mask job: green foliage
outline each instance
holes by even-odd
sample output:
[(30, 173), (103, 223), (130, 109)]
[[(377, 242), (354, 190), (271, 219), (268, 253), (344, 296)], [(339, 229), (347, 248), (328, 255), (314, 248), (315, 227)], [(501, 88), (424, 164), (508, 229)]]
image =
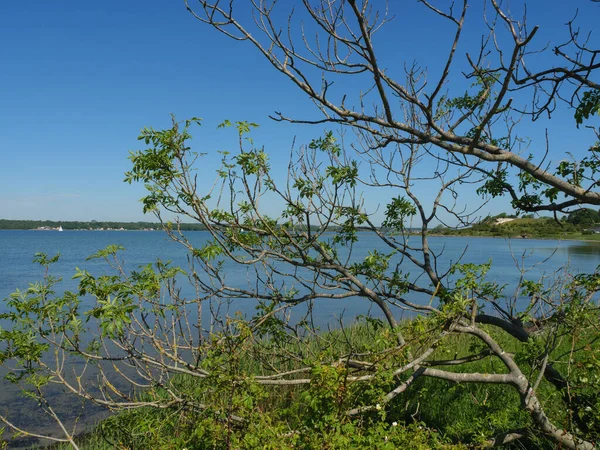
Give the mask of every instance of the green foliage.
[(520, 238), (524, 237), (533, 238), (568, 238), (577, 239), (581, 238), (582, 231), (581, 226), (565, 221), (558, 221), (551, 217), (543, 217), (539, 218), (518, 218), (512, 221), (499, 224), (495, 222), (494, 218), (488, 218), (479, 223), (468, 228), (456, 230), (452, 229), (439, 230), (438, 232), (445, 235), (486, 236), (492, 236), (513, 237)]
[(384, 254), (376, 250), (368, 251), (368, 256), (365, 257), (363, 261), (359, 263), (355, 263), (350, 266), (350, 270), (357, 275), (363, 275), (371, 279), (381, 279), (387, 271), (389, 266), (389, 261), (394, 253)]
[(132, 169), (125, 174), (125, 181), (129, 183), (139, 181), (144, 182), (149, 194), (142, 199), (144, 213), (155, 211), (160, 207), (175, 208), (181, 203), (188, 204), (192, 202), (191, 194), (184, 189), (179, 191), (177, 196), (167, 189), (174, 183), (181, 184), (184, 180), (184, 172), (190, 168), (185, 159), (186, 153), (190, 150), (186, 141), (191, 138), (189, 129), (192, 124), (199, 126), (202, 121), (196, 117), (179, 123), (173, 115), (171, 128), (163, 130), (155, 130), (151, 128), (144, 128), (138, 138), (151, 148), (145, 150), (130, 152), (129, 158), (132, 163)]
[[(455, 383), (428, 378), (420, 378), (400, 401), (385, 405), (379, 401), (396, 381), (385, 365), (405, 359), (405, 353), (389, 354), (376, 362), (380, 369), (376, 378), (367, 384), (349, 381), (355, 371), (343, 364), (314, 363), (310, 372), (311, 384), (291, 387), (282, 391), (257, 385), (250, 374), (254, 367), (253, 356), (266, 342), (253, 341), (252, 335), (244, 332), (243, 321), (236, 321), (235, 326), (239, 332), (233, 335), (217, 334), (207, 345), (203, 369), (217, 369), (214, 376), (204, 379), (178, 375), (169, 382), (168, 389), (212, 407), (204, 409), (172, 408), (162, 409), (146, 408), (117, 414), (102, 422), (81, 448), (112, 448), (117, 444), (126, 448), (185, 448), (190, 449), (263, 448), (282, 449), (305, 448), (357, 449), (366, 448), (462, 449), (485, 447), (491, 438), (507, 429), (531, 429), (532, 433), (524, 445), (534, 448), (554, 448), (553, 444), (533, 432), (530, 416), (521, 409), (518, 395), (510, 386)], [(583, 406), (576, 411), (590, 424), (590, 429), (598, 430), (597, 405), (598, 381), (597, 334), (580, 336), (581, 342), (588, 342), (588, 352), (570, 355), (568, 341), (555, 349), (552, 357), (565, 361), (572, 357), (572, 390), (583, 395)], [(388, 329), (370, 319), (347, 328), (344, 333), (352, 336), (355, 352), (389, 348), (394, 339)], [(431, 361), (450, 360), (463, 357), (481, 350), (477, 340), (464, 336), (450, 336), (436, 349)], [(518, 360), (526, 365), (536, 360), (545, 348), (544, 338), (524, 344), (496, 331), (494, 336), (507, 351), (515, 352)], [(306, 349), (321, 347), (320, 357), (333, 361), (347, 350), (340, 331), (333, 331), (302, 343)], [(501, 364), (491, 356), (468, 364), (469, 372), (492, 373), (502, 372)], [(403, 331), (414, 330), (406, 335), (424, 337), (432, 322), (421, 319), (403, 324)], [(549, 412), (556, 421), (568, 420), (569, 409), (556, 397)], [(345, 412), (350, 405), (376, 405), (373, 410), (357, 418), (348, 417)], [(169, 397), (163, 388), (141, 395), (140, 401)], [(553, 398), (554, 390), (544, 382), (541, 394)], [(267, 326), (270, 330), (283, 327), (283, 323), (272, 323)], [(243, 422), (237, 421), (236, 416), (245, 417)], [(446, 370), (457, 370), (449, 365)]]
[[(392, 330), (380, 320), (370, 317), (345, 329), (306, 337), (296, 343), (305, 355), (304, 360), (295, 362), (276, 357), (282, 347), (292, 352), (294, 343), (286, 323), (275, 312), (280, 302), (261, 302), (254, 320), (231, 318), (223, 330), (212, 334), (201, 346), (202, 358), (198, 368), (211, 374), (206, 377), (175, 375), (158, 386), (138, 392), (141, 401), (168, 401), (172, 392), (187, 399), (189, 407), (145, 408), (120, 413), (102, 422), (83, 448), (112, 448), (115, 444), (127, 448), (290, 448), (423, 448), (455, 449), (484, 445), (497, 434), (507, 429), (532, 428), (531, 418), (520, 406), (519, 397), (510, 386), (464, 384), (424, 378), (415, 383), (401, 400), (385, 404), (382, 399), (397, 383), (393, 368), (408, 361), (408, 353), (432, 342), (439, 334), (439, 319), (420, 317), (402, 324), (401, 330)], [(43, 285), (32, 285), (27, 293), (11, 297), (14, 313), (2, 316), (16, 325), (10, 331), (2, 330), (3, 342), (8, 344), (1, 357), (20, 360), (19, 369), (7, 378), (15, 382), (25, 382), (34, 389), (26, 392), (36, 398), (52, 379), (40, 369), (39, 362), (49, 346), (39, 342), (39, 325), (51, 318), (54, 327), (61, 327), (75, 338), (84, 331), (69, 331), (74, 318), (88, 315), (108, 337), (120, 339), (134, 312), (132, 298), (158, 299), (161, 284), (176, 276), (180, 270), (158, 261), (156, 271), (149, 264), (132, 273), (128, 280), (120, 280), (111, 275), (94, 276), (84, 271), (77, 271), (80, 295), (92, 295), (97, 301), (87, 313), (78, 309), (80, 304), (75, 294), (55, 296), (52, 289), (58, 281), (47, 274)], [(600, 435), (598, 384), (597, 332), (585, 331), (577, 335), (578, 342), (565, 342), (552, 350), (552, 360), (571, 365), (569, 380), (578, 402), (567, 408), (559, 403), (549, 412), (555, 420), (565, 421), (571, 413), (590, 425), (585, 432), (591, 437)], [(586, 306), (586, 292), (598, 288), (598, 276), (575, 277), (570, 288), (574, 301), (565, 306), (561, 323), (584, 330), (597, 318), (597, 312)], [(457, 297), (466, 298), (474, 292), (493, 297), (498, 287), (483, 280), (491, 264), (477, 265), (467, 263), (454, 266)], [(544, 335), (525, 343), (519, 343), (501, 332), (493, 331), (493, 335), (507, 351), (514, 352), (519, 363), (534, 370), (534, 364), (548, 348)], [(484, 350), (478, 340), (462, 335), (450, 335), (435, 346), (431, 361), (456, 359)], [(257, 377), (306, 366), (310, 366), (310, 382), (280, 390), (256, 383)], [(468, 364), (467, 371), (486, 373), (502, 373), (504, 369), (496, 359), (489, 357)], [(384, 271), (388, 256), (373, 251), (363, 263), (371, 278)], [(357, 370), (343, 361), (348, 352), (369, 355), (363, 370)], [(92, 256), (112, 260), (121, 249), (110, 245)], [(531, 282), (523, 287), (526, 295), (543, 295), (541, 284)], [(409, 348), (395, 348), (396, 331), (401, 331), (411, 343)], [(348, 408), (375, 405), (371, 410), (355, 417), (347, 416)], [(58, 259), (40, 253), (35, 259), (46, 269)], [(469, 303), (453, 305), (452, 315), (462, 314)], [(565, 344), (588, 349), (582, 352), (565, 351)], [(372, 375), (368, 384), (353, 380), (357, 376)], [(542, 394), (552, 397), (554, 390), (544, 383)], [(95, 354), (101, 349), (93, 340), (87, 348)], [(294, 297), (295, 292), (279, 293), (280, 300)], [(543, 439), (535, 445), (551, 448)], [(541, 439), (534, 433), (529, 439)]]
[[(390, 199), (381, 228), (374, 227), (355, 190), (361, 181), (358, 161), (347, 158), (331, 133), (312, 141), (282, 189), (272, 179), (268, 155), (247, 136), (256, 124), (224, 121), (222, 127), (236, 127), (241, 147), (236, 155), (224, 151), (214, 187), (200, 195), (192, 163), (201, 156), (191, 151), (189, 128), (200, 120), (173, 121), (167, 130), (143, 129), (140, 138), (148, 148), (131, 154), (132, 170), (125, 175), (128, 182), (140, 181), (145, 184), (144, 210), (160, 216), (163, 209), (201, 221), (211, 238), (196, 247), (171, 224), (165, 224), (166, 232), (188, 250), (189, 274), (163, 260), (127, 272), (119, 260), (123, 247), (111, 245), (89, 257), (106, 261), (108, 269), (98, 274), (76, 269), (77, 291), (58, 294), (49, 268), (59, 258), (36, 254), (36, 262), (44, 268), (44, 280), (7, 298), (7, 312), (1, 316), (10, 326), (0, 329), (2, 363), (13, 362), (6, 378), (22, 386), (24, 394), (42, 403), (49, 384), (66, 382), (61, 367), (72, 358), (103, 371), (108, 367), (125, 378), (127, 392), (102, 373), (98, 384), (81, 396), (96, 390), (112, 408), (135, 409), (111, 417), (97, 430), (109, 444), (126, 448), (459, 448), (488, 446), (497, 435), (512, 430), (527, 430), (519, 445), (548, 446), (547, 431), (536, 422), (544, 413), (530, 411), (529, 399), (539, 399), (552, 422), (591, 441), (599, 438), (597, 358), (589, 355), (596, 350), (598, 310), (591, 300), (600, 286), (598, 273), (578, 275), (554, 290), (537, 281), (523, 280), (518, 289), (530, 302), (523, 309), (505, 295), (503, 287), (486, 278), (492, 265), (464, 261), (439, 274), (435, 255), (426, 250), (428, 223), (424, 224), (418, 245), (410, 242), (407, 221), (418, 213), (426, 219), (424, 207), (410, 191)], [(323, 332), (313, 325), (313, 298), (337, 300), (354, 297), (379, 311), (354, 324)], [(571, 219), (517, 219), (500, 225), (496, 219), (508, 216), (504, 213), (473, 226), (467, 233), (487, 235), (549, 235), (579, 231)], [(559, 195), (525, 171), (519, 178), (518, 207), (524, 208)], [(478, 93), (447, 102), (448, 108), (482, 110), (492, 96), (496, 78), (478, 77)], [(353, 246), (366, 228), (388, 245), (388, 250), (366, 249), (361, 258), (352, 257)], [(573, 183), (596, 167), (589, 161), (584, 164), (565, 163), (556, 169)], [(243, 267), (248, 278), (246, 285), (226, 284), (225, 263), (228, 259)], [(499, 196), (508, 186), (501, 166), (481, 193)], [(548, 361), (565, 375), (566, 390), (538, 372)], [(265, 194), (283, 203), (280, 215), (267, 216), (258, 206)], [(466, 137), (495, 145), (505, 145), (505, 139), (492, 139), (481, 128), (472, 127)], [(185, 299), (176, 285), (185, 276), (195, 288), (195, 295)], [(256, 306), (251, 318), (235, 310), (239, 300), (250, 300)], [(500, 314), (485, 324), (503, 320), (504, 326), (480, 326), (481, 312)], [(423, 314), (398, 324), (396, 308)], [(305, 304), (304, 316), (292, 322), (292, 305)], [(418, 293), (429, 302), (414, 304), (403, 296)], [(50, 368), (44, 360), (52, 355), (59, 369)], [(407, 262), (420, 269), (419, 275), (406, 268)], [(440, 234), (454, 231), (441, 227)], [(220, 311), (231, 307), (232, 315)]]
[(336, 231), (337, 231), (336, 235), (333, 240), (333, 243), (344, 245), (352, 244), (358, 240), (358, 227), (364, 224), (367, 220), (367, 216), (357, 208), (351, 207), (338, 207), (336, 210), (336, 218), (341, 224)]
[(0, 353), (0, 361), (3, 363), (10, 360), (14, 360), (18, 370), (6, 373), (6, 377), (9, 381), (16, 382), (27, 376), (31, 380), (35, 380), (43, 356), (50, 347), (49, 343), (42, 340), (39, 336), (45, 336), (51, 333), (53, 328), (68, 331), (67, 321), (73, 316), (73, 310), (77, 308), (78, 300), (69, 291), (61, 298), (53, 298), (54, 288), (61, 280), (50, 275), (48, 271), (51, 265), (59, 260), (59, 254), (49, 258), (45, 253), (36, 253), (34, 261), (44, 268), (45, 274), (42, 282), (30, 284), (29, 288), (24, 292), (17, 290), (5, 300), (8, 312), (0, 314), (0, 319), (5, 321), (0, 330), (0, 339), (4, 345)]
[(415, 205), (410, 201), (402, 197), (395, 197), (386, 207), (386, 212), (384, 221), (382, 223), (382, 228), (390, 228), (393, 230), (404, 230), (405, 226), (405, 220), (415, 215), (417, 211)]
[(588, 208), (582, 208), (568, 214), (566, 221), (571, 224), (580, 226), (593, 225), (600, 225), (600, 213), (596, 210)]
[(267, 154), (262, 150), (253, 150), (249, 152), (236, 155), (234, 159), (245, 175), (261, 175), (269, 172), (269, 168)]
[(506, 193), (506, 187), (508, 175), (507, 169), (501, 169), (496, 171), (493, 175), (488, 177), (481, 186), (477, 188), (477, 194), (482, 196), (487, 194), (493, 198), (501, 196)]
[(213, 242), (206, 243), (202, 248), (193, 249), (193, 255), (204, 260), (212, 260), (216, 258), (224, 252), (224, 248), (217, 243)]
[(595, 114), (600, 115), (600, 90), (591, 90), (584, 93), (581, 101), (577, 107), (575, 113), (575, 119), (577, 124), (580, 125), (584, 122), (583, 121), (588, 119), (590, 115)]
[[(461, 275), (455, 281), (453, 294), (455, 299), (466, 301), (471, 300), (479, 299), (484, 307), (483, 301), (494, 301), (501, 297), (503, 288), (493, 281), (488, 281), (485, 279), (486, 275), (491, 268), (491, 259), (488, 263), (479, 265), (471, 263), (459, 264), (454, 264), (449, 273)], [(458, 306), (459, 312), (463, 306)]]
[[(117, 445), (125, 448), (222, 449), (232, 448), (265, 449), (358, 449), (369, 448), (394, 449), (398, 448), (431, 449), (466, 449), (467, 445), (456, 442), (468, 435), (457, 431), (450, 435), (413, 418), (399, 405), (389, 407), (377, 404), (372, 412), (357, 418), (348, 417), (345, 410), (352, 405), (366, 405), (377, 403), (395, 381), (389, 369), (380, 371), (374, 381), (367, 385), (350, 381), (354, 371), (342, 364), (314, 363), (311, 370), (311, 383), (282, 391), (268, 389), (255, 383), (247, 371), (254, 367), (251, 355), (265, 343), (253, 343), (252, 335), (245, 332), (243, 321), (234, 321), (238, 334), (216, 334), (206, 347), (207, 352), (201, 367), (216, 370), (213, 376), (203, 379), (186, 376), (178, 376), (169, 381), (168, 389), (211, 406), (205, 409), (183, 408), (154, 409), (144, 408), (115, 415), (102, 422), (94, 432), (83, 441), (82, 448), (112, 448)], [(387, 328), (368, 322), (356, 324), (346, 331), (352, 334), (357, 349), (385, 349), (394, 339)], [(321, 347), (320, 357), (334, 360), (348, 349), (340, 340), (341, 332), (334, 331), (302, 343), (308, 348)], [(162, 397), (169, 398), (163, 388), (141, 395), (139, 400), (152, 401)], [(403, 357), (401, 353), (388, 355), (389, 362)], [(279, 325), (267, 325), (271, 330)], [(440, 394), (448, 389), (441, 386)], [(236, 417), (245, 417), (240, 422)]]
[[(258, 127), (259, 125), (255, 123), (251, 122), (243, 121), (237, 121), (233, 123), (229, 120), (226, 120), (217, 126), (220, 128), (235, 127), (241, 137), (242, 136), (249, 133), (253, 129)], [(190, 119), (193, 120), (195, 119)]]
[(331, 180), (335, 185), (340, 185), (344, 184), (354, 188), (356, 185), (358, 174), (358, 165), (356, 161), (350, 161), (349, 165), (332, 166), (328, 166), (325, 173)]
[(329, 153), (338, 158), (341, 154), (341, 148), (336, 139), (331, 131), (327, 131), (324, 137), (318, 138), (311, 141), (309, 145), (309, 149), (317, 149), (324, 152)]

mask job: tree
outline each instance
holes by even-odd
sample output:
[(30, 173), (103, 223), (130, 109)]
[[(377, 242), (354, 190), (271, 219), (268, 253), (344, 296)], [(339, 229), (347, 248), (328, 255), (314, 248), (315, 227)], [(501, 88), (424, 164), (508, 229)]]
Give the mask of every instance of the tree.
[[(226, 5), (219, 1), (186, 1), (187, 8), (196, 18), (235, 39), (251, 43), (280, 72), (311, 98), (323, 112), (323, 118), (311, 122), (278, 114), (276, 118), (281, 121), (327, 123), (349, 127), (360, 134), (369, 159), (384, 159), (388, 147), (399, 149), (419, 146), (431, 150), (433, 159), (447, 165), (470, 169), (486, 179), (479, 191), (493, 197), (508, 193), (516, 209), (531, 212), (548, 210), (557, 212), (583, 203), (600, 205), (600, 194), (595, 190), (598, 144), (590, 146), (590, 155), (579, 160), (563, 160), (553, 169), (544, 169), (545, 152), (524, 156), (519, 154), (523, 137), (518, 135), (518, 123), (525, 118), (537, 119), (564, 106), (573, 109), (577, 125), (600, 111), (599, 83), (594, 79), (599, 64), (595, 61), (598, 50), (592, 48), (572, 22), (568, 23), (569, 39), (550, 48), (559, 61), (543, 68), (533, 59), (538, 52), (533, 46), (539, 27), (528, 28), (525, 15), (516, 17), (495, 0), (490, 0), (484, 19), (489, 34), (468, 51), (464, 59), (459, 57), (457, 50), (463, 36), (469, 2), (440, 9), (430, 2), (421, 0), (423, 14), (429, 12), (432, 21), (453, 28), (447, 43), (447, 58), (437, 77), (431, 78), (424, 62), (406, 64), (405, 81), (391, 77), (384, 68), (387, 61), (379, 61), (374, 37), (395, 15), (388, 9), (379, 11), (368, 1), (322, 1), (304, 4), (303, 10), (290, 12), (290, 21), (279, 24), (274, 17), (281, 17), (283, 6), (277, 1), (253, 1), (250, 11), (235, 2)], [(348, 77), (354, 77), (353, 92), (335, 92), (333, 82)], [(319, 26), (316, 38), (305, 34), (302, 27), (293, 28), (305, 18)], [(471, 89), (462, 90), (457, 75), (471, 83)], [(457, 93), (451, 86), (455, 83), (460, 86)], [(244, 21), (254, 13), (256, 20)]]
[(598, 225), (600, 222), (600, 213), (596, 210), (588, 208), (584, 208), (571, 212), (567, 217), (566, 221), (575, 225)]
[[(456, 92), (453, 87), (463, 68), (456, 62), (469, 4), (439, 8), (427, 1), (420, 2), (424, 12), (454, 28), (446, 61), (437, 78), (426, 80), (425, 65), (408, 64), (403, 81), (384, 71), (373, 35), (389, 23), (390, 9), (377, 13), (368, 1), (322, 1), (313, 6), (307, 1), (282, 24), (278, 2), (187, 2), (192, 15), (231, 37), (249, 43), (320, 108), (324, 116), (307, 121), (278, 114), (276, 120), (328, 124), (355, 131), (354, 145), (342, 146), (331, 131), (291, 153), (287, 178), (271, 168), (268, 153), (250, 139), (253, 123), (224, 121), (223, 127), (235, 127), (240, 139), (236, 153), (224, 152), (213, 187), (203, 193), (195, 171), (201, 155), (191, 152), (190, 130), (200, 119), (176, 120), (166, 130), (143, 129), (140, 138), (148, 148), (131, 154), (132, 167), (125, 180), (145, 183), (144, 210), (162, 219), (165, 211), (200, 222), (210, 234), (210, 241), (197, 247), (172, 223), (164, 222), (168, 235), (188, 250), (191, 263), (185, 274), (197, 292), (193, 299), (178, 295), (182, 272), (162, 261), (129, 274), (120, 266), (117, 247), (110, 247), (93, 256), (107, 259), (116, 273), (97, 276), (79, 270), (80, 292), (55, 295), (53, 277), (9, 299), (10, 312), (2, 317), (15, 325), (2, 331), (4, 363), (17, 361), (11, 372), (14, 382), (28, 381), (35, 388), (28, 392), (62, 424), (47, 400), (46, 385), (58, 382), (74, 395), (113, 409), (172, 408), (213, 430), (211, 445), (221, 436), (224, 447), (266, 445), (261, 439), (275, 439), (279, 446), (315, 446), (313, 439), (338, 439), (337, 427), (347, 427), (366, 439), (374, 429), (381, 440), (394, 430), (381, 414), (394, 410), (424, 379), (508, 389), (525, 428), (484, 427), (478, 444), (494, 446), (522, 439), (547, 439), (560, 447), (592, 449), (600, 435), (598, 364), (594, 332), (598, 317), (595, 295), (600, 286), (598, 273), (562, 277), (554, 284), (522, 276), (513, 295), (485, 276), (490, 268), (461, 261), (441, 271), (442, 256), (429, 248), (429, 224), (453, 221), (468, 226), (487, 199), (508, 194), (516, 211), (567, 212), (584, 204), (600, 205), (597, 183), (599, 144), (593, 144), (587, 157), (560, 162), (553, 170), (543, 154), (526, 157), (519, 153), (521, 123), (563, 107), (569, 109), (579, 125), (599, 110), (596, 54), (569, 23), (570, 40), (551, 49), (562, 64), (534, 70), (535, 62), (527, 64), (538, 28), (529, 29), (494, 0), (483, 18), (490, 34), (466, 57), (468, 89)], [(319, 333), (312, 320), (314, 300), (355, 298), (374, 308), (364, 325), (373, 338), (369, 345), (356, 343), (343, 323), (337, 333)], [(277, 424), (266, 397), (289, 394), (289, 403), (304, 406), (291, 430)], [(376, 237), (385, 250), (374, 249), (363, 260), (352, 259), (352, 250), (366, 232)], [(218, 306), (239, 301), (256, 302), (255, 316), (223, 315)], [(388, 198), (381, 225), (362, 195), (371, 189)], [(441, 358), (438, 350), (459, 338), (467, 351), (450, 359)], [(245, 268), (246, 283), (228, 280), (225, 263)], [(315, 24), (316, 38), (294, 27), (298, 13)], [(353, 77), (355, 92), (335, 92), (335, 77)], [(80, 375), (93, 364), (100, 375), (98, 385), (85, 385)], [(66, 375), (65, 362), (74, 356), (85, 362), (73, 378)], [(478, 205), (460, 203), (466, 187), (482, 196)], [(472, 371), (474, 362), (494, 360), (493, 372)], [(267, 215), (262, 204), (280, 205), (279, 213)], [(80, 297), (88, 295), (96, 300), (92, 308), (85, 308)], [(122, 377), (135, 391), (118, 386), (114, 377)], [(399, 318), (408, 310), (416, 319), (403, 323)], [(53, 261), (41, 254), (37, 260), (47, 268)], [(566, 413), (548, 412), (557, 401)], [(66, 439), (76, 448), (72, 433), (65, 428)], [(571, 343), (570, 352), (560, 351), (564, 341)], [(253, 16), (237, 9), (252, 8)], [(420, 194), (434, 190), (432, 198)]]

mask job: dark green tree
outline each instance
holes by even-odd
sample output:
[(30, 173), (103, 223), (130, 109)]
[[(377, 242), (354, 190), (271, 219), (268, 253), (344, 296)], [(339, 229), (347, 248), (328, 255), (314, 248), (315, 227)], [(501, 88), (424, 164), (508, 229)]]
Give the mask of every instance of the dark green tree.
[(597, 210), (588, 208), (583, 208), (572, 212), (568, 214), (566, 221), (574, 225), (587, 226), (593, 226), (591, 225), (600, 226), (600, 214)]

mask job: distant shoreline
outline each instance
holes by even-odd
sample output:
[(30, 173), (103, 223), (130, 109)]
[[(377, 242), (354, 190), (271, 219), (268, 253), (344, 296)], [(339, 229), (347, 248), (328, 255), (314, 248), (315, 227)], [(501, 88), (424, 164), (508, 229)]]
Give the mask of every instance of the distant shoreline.
[[(481, 238), (496, 238), (520, 240), (538, 239), (543, 240), (565, 240), (585, 242), (600, 242), (600, 233), (586, 233), (570, 230), (561, 234), (545, 225), (540, 233), (531, 225), (536, 222), (540, 223), (544, 219), (537, 219), (533, 221), (529, 220), (521, 230), (511, 230), (512, 224), (506, 224), (495, 230), (479, 229), (488, 225), (477, 225), (474, 230), (468, 229), (455, 230), (451, 229), (446, 229), (440, 232), (436, 230), (429, 230), (429, 237), (458, 237)], [(65, 231), (163, 231), (163, 224), (155, 222), (146, 222), (140, 221), (134, 222), (98, 221), (60, 221), (38, 220), (22, 220), (0, 219), (0, 230), (43, 231), (52, 231), (56, 232)], [(173, 228), (183, 231), (206, 231), (207, 229), (204, 225), (197, 223), (173, 223)], [(407, 230), (409, 235), (420, 235), (417, 229)], [(333, 228), (327, 231), (335, 233), (337, 229)], [(522, 229), (526, 229), (527, 233), (524, 237)], [(522, 221), (517, 219), (512, 222), (514, 224)], [(385, 233), (389, 230), (381, 229)]]
[[(163, 230), (163, 224), (154, 222), (127, 222), (105, 221), (60, 221), (38, 220), (20, 220), (0, 219), (0, 230), (45, 231), (55, 231), (60, 232), (60, 228), (64, 231), (157, 231)], [(183, 231), (204, 231), (207, 229), (202, 224), (186, 223), (182, 223), (178, 224), (174, 223), (172, 227), (181, 229)]]

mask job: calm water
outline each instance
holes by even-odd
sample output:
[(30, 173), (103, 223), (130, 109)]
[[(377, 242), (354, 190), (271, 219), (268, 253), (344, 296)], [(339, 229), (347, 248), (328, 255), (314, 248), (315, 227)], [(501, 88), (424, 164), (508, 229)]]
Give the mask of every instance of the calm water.
[[(131, 270), (160, 258), (164, 260), (172, 260), (174, 264), (185, 267), (187, 263), (185, 251), (162, 232), (120, 231), (63, 231), (0, 231), (0, 299), (4, 299), (17, 288), (26, 288), (28, 282), (39, 280), (42, 275), (41, 268), (31, 262), (36, 251), (53, 255), (60, 252), (61, 258), (53, 268), (53, 274), (64, 278), (63, 289), (75, 289), (76, 283), (71, 279), (75, 267), (85, 268), (96, 274), (104, 270), (104, 262), (97, 260), (85, 261), (86, 257), (111, 244), (122, 244), (127, 250), (121, 254), (127, 268)], [(435, 237), (430, 240), (432, 249), (443, 253), (438, 260), (438, 270), (443, 271), (462, 256), (462, 262), (484, 263), (492, 259), (492, 268), (488, 277), (508, 286), (507, 293), (511, 293), (519, 274), (517, 264), (531, 268), (527, 278), (535, 280), (568, 264), (573, 272), (591, 272), (600, 264), (600, 243), (592, 242), (537, 240), (510, 240), (493, 238)], [(366, 311), (360, 301), (350, 299), (342, 301), (322, 301), (317, 312), (323, 322), (328, 321), (344, 311), (346, 316), (355, 316)], [(386, 250), (376, 235), (361, 234), (352, 256), (359, 261), (373, 249)], [(247, 280), (245, 268), (229, 264), (224, 267), (228, 282), (239, 285)], [(194, 245), (199, 246), (209, 237), (207, 232), (192, 232), (187, 235)], [(420, 273), (406, 263), (405, 268), (416, 276)], [(414, 296), (413, 301), (429, 301)], [(254, 306), (249, 304), (246, 312)]]
[[(42, 272), (40, 267), (31, 262), (35, 252), (44, 252), (50, 255), (60, 252), (61, 258), (52, 270), (54, 275), (64, 277), (63, 289), (76, 289), (76, 282), (71, 279), (75, 267), (84, 268), (96, 274), (101, 273), (106, 269), (102, 261), (85, 261), (86, 257), (111, 244), (121, 244), (127, 249), (122, 255), (127, 269), (131, 270), (160, 258), (185, 267), (187, 263), (185, 252), (180, 246), (169, 240), (163, 232), (137, 232), (39, 231), (0, 231), (0, 299), (4, 299), (17, 288), (25, 289), (28, 283), (42, 278)], [(492, 268), (488, 277), (508, 286), (507, 293), (511, 294), (520, 274), (515, 262), (531, 268), (527, 278), (536, 280), (568, 264), (573, 272), (592, 272), (600, 263), (600, 243), (589, 243), (573, 241), (526, 240), (511, 240), (488, 238), (431, 238), (431, 248), (437, 252), (444, 251), (438, 260), (438, 267), (442, 272), (462, 256), (462, 262), (484, 263), (492, 259)], [(10, 411), (10, 416), (18, 425), (26, 426), (35, 423), (37, 429), (51, 434), (60, 435), (54, 423), (46, 417), (37, 413), (36, 404), (23, 400), (15, 387), (0, 381), (0, 407), (4, 411)], [(323, 300), (315, 304), (316, 321), (322, 325), (333, 322), (342, 315), (348, 320), (368, 311), (368, 304), (358, 299), (348, 299), (339, 301)], [(85, 413), (72, 398), (66, 397), (58, 391), (53, 394), (53, 400), (69, 424), (83, 412), (79, 422), (88, 426), (104, 414), (98, 409), (86, 406)], [(359, 260), (375, 249), (386, 251), (377, 237), (362, 233), (353, 253), (353, 258)], [(228, 281), (233, 284), (243, 284), (246, 279), (246, 270), (229, 264), (224, 267)], [(195, 246), (199, 246), (209, 237), (204, 231), (187, 234)], [(236, 309), (250, 314), (254, 305), (246, 300), (243, 305), (235, 305)], [(417, 302), (428, 302), (428, 298), (414, 296), (410, 299)], [(30, 440), (10, 447), (31, 444)], [(417, 277), (419, 273), (413, 270), (412, 277)], [(0, 303), (0, 312), (5, 309)]]

